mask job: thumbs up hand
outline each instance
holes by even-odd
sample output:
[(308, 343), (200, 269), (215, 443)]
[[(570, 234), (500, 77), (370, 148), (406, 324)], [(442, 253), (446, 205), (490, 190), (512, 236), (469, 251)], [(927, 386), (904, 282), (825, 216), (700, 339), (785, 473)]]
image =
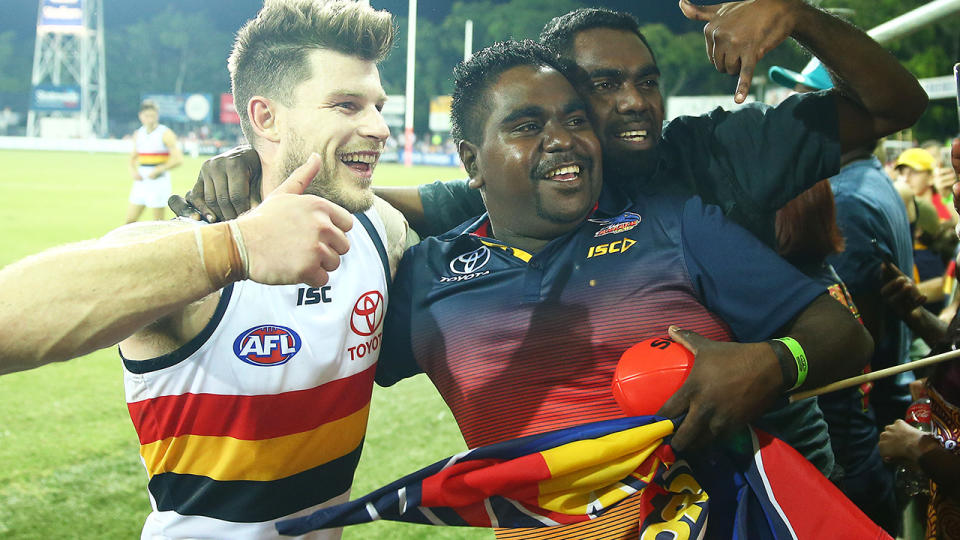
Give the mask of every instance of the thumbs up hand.
[(321, 197), (302, 193), (320, 170), (321, 161), (318, 155), (312, 154), (304, 165), (300, 166), (255, 209), (237, 219), (249, 257), (249, 278), (263, 284), (291, 284), (304, 283), (317, 288), (326, 284), (332, 271), (339, 267), (340, 259), (350, 248), (346, 234), (353, 226), (353, 216), (343, 208)]
[(743, 103), (748, 95), (755, 67), (761, 58), (789, 37), (793, 31), (803, 1), (795, 0), (747, 0), (707, 6), (696, 5), (687, 0), (680, 0), (680, 9), (688, 19), (705, 21), (704, 31), (707, 54), (719, 72), (739, 76), (735, 96), (736, 103)]

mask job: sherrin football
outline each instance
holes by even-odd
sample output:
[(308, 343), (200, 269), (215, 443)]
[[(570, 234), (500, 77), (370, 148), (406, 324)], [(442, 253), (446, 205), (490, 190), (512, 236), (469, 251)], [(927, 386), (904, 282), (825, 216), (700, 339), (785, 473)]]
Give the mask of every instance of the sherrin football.
[(693, 366), (694, 355), (684, 347), (670, 339), (665, 337), (647, 339), (636, 344), (623, 353), (615, 370), (612, 388), (614, 397), (621, 409), (630, 416), (654, 415), (661, 407), (682, 385)]

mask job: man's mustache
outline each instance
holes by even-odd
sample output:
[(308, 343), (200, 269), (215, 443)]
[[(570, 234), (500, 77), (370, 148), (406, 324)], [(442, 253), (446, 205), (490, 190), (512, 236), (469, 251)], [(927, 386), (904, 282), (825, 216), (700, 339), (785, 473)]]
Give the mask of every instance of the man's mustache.
[(573, 163), (580, 165), (581, 169), (581, 174), (586, 170), (591, 170), (594, 162), (593, 158), (579, 152), (568, 152), (563, 154), (550, 156), (549, 158), (540, 162), (534, 169), (531, 176), (537, 179), (544, 179), (550, 171), (558, 168), (563, 165), (567, 165)]

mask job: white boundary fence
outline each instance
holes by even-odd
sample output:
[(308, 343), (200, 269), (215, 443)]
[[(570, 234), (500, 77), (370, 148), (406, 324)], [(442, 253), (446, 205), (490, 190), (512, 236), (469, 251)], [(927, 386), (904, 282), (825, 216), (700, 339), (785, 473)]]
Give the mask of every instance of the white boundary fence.
[(56, 151), (76, 151), (118, 153), (131, 153), (133, 144), (132, 140), (110, 139), (69, 139), (1, 136), (0, 141), (0, 150), (33, 150)]

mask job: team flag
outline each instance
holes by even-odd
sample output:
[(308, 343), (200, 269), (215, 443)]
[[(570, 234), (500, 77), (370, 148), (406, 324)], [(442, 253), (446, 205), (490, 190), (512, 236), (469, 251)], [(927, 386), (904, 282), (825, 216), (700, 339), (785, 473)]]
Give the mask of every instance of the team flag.
[(313, 530), (371, 522), (379, 519), (434, 525), (515, 528), (561, 526), (596, 520), (627, 497), (637, 503), (636, 527), (639, 532), (683, 532), (669, 537), (809, 540), (833, 537), (879, 539), (890, 538), (857, 509), (821, 473), (783, 442), (752, 428), (725, 450), (712, 449), (678, 460), (668, 443), (675, 429), (674, 420), (645, 416), (604, 421), (517, 439), (467, 451), (434, 464), (349, 503), (321, 509), (310, 515), (280, 522), (276, 527), (281, 534), (300, 535)]

